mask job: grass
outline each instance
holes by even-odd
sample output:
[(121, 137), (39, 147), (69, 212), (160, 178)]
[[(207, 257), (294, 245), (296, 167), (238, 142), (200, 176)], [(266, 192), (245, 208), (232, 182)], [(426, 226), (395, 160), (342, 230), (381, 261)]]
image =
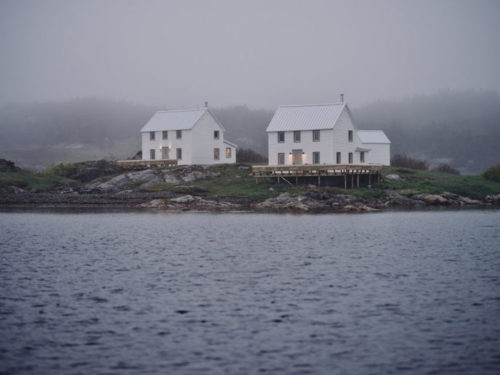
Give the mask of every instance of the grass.
[[(387, 181), (379, 184), (370, 189), (366, 188), (358, 188), (345, 190), (339, 187), (329, 186), (322, 186), (315, 189), (336, 194), (346, 194), (377, 198), (386, 195), (387, 190), (394, 190), (404, 195), (412, 195), (422, 193), (439, 194), (445, 191), (473, 198), (480, 198), (492, 194), (500, 194), (500, 183), (489, 181), (480, 175), (470, 176), (459, 176), (433, 171), (427, 171), (393, 167), (384, 167), (383, 175), (395, 173), (401, 176), (401, 181)], [(211, 197), (247, 197), (251, 200), (258, 201), (277, 196), (281, 193), (286, 191), (293, 197), (311, 189), (306, 185), (294, 185), (269, 183), (262, 179), (257, 185), (249, 169), (242, 169), (232, 165), (218, 165), (210, 167), (211, 171), (220, 173), (219, 177), (196, 181), (188, 186), (164, 183), (148, 188), (149, 191), (170, 191), (178, 193), (195, 194)]]
[(481, 198), (490, 195), (500, 194), (500, 183), (487, 180), (481, 175), (454, 175), (432, 171), (414, 170), (405, 168), (389, 167), (384, 167), (383, 174), (385, 175), (393, 173), (398, 174), (402, 179), (398, 181), (386, 181), (377, 186), (377, 188), (397, 190), (401, 193), (408, 195), (422, 193), (439, 194), (445, 192), (449, 192), (473, 198)]
[[(488, 195), (500, 194), (500, 183), (487, 180), (481, 175), (466, 176), (454, 175), (432, 171), (417, 170), (395, 167), (384, 167), (383, 175), (396, 173), (402, 178), (398, 181), (386, 181), (374, 186), (372, 189), (364, 188), (345, 190), (339, 187), (327, 186), (321, 186), (316, 190), (339, 194), (347, 194), (370, 197), (383, 197), (388, 190), (393, 190), (405, 195), (412, 195), (421, 193), (438, 194), (446, 191), (473, 198), (482, 198)], [(257, 185), (251, 174), (251, 169), (245, 166), (231, 165), (217, 165), (210, 167), (210, 171), (219, 173), (218, 177), (195, 181), (189, 184), (179, 184), (163, 183), (144, 189), (152, 192), (169, 191), (181, 194), (193, 194), (211, 197), (245, 197), (254, 201), (258, 201), (277, 196), (281, 193), (286, 192), (293, 196), (312, 189), (306, 185), (289, 185), (285, 183), (278, 184), (266, 182), (263, 178)], [(29, 190), (41, 191), (48, 190), (57, 186), (72, 186), (78, 182), (64, 177), (73, 167), (71, 163), (39, 173), (35, 173), (24, 170), (0, 172), (0, 188), (14, 186)], [(130, 187), (135, 188), (145, 181), (138, 181)]]
[(75, 181), (68, 179), (64, 177), (52, 174), (44, 174), (34, 173), (24, 170), (13, 172), (0, 172), (0, 188), (6, 188), (13, 186), (31, 191), (43, 191), (51, 189), (57, 186), (70, 186), (75, 184)]

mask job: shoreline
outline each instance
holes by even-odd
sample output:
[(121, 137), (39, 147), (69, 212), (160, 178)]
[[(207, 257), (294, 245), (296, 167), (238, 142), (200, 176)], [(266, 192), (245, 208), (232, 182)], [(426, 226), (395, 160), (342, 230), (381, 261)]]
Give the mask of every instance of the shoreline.
[(383, 197), (371, 197), (342, 194), (328, 194), (312, 190), (293, 197), (287, 193), (283, 193), (276, 197), (258, 201), (252, 200), (247, 197), (207, 197), (195, 195), (184, 195), (169, 193), (142, 193), (138, 192), (123, 194), (38, 193), (19, 193), (5, 194), (0, 197), (0, 210), (49, 210), (53, 209), (72, 210), (113, 210), (181, 212), (238, 212), (279, 214), (296, 213), (309, 213), (313, 214), (330, 213), (354, 213), (400, 211), (435, 211), (473, 209), (500, 209), (500, 195), (488, 196), (481, 200), (475, 200), (449, 193), (444, 193), (440, 195), (432, 194), (420, 194), (409, 197), (390, 191)]

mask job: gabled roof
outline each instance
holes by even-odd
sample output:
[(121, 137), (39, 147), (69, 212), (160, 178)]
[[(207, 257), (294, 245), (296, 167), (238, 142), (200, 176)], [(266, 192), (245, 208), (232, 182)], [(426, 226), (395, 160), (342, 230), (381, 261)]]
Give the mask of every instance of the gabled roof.
[(362, 143), (370, 143), (389, 144), (391, 143), (387, 136), (385, 134), (382, 130), (359, 130), (358, 129), (357, 134), (360, 139)]
[(307, 130), (333, 129), (344, 108), (348, 108), (345, 103), (336, 103), (332, 104), (298, 105), (290, 105), (280, 106), (274, 115), (269, 125), (266, 130), (267, 132), (284, 131)]
[(239, 146), (227, 140), (225, 140), (222, 142), (237, 149), (239, 148)]
[(141, 132), (173, 130), (185, 130), (192, 129), (205, 113), (207, 113), (225, 130), (224, 128), (206, 107), (200, 108), (175, 110), (157, 111), (141, 130)]

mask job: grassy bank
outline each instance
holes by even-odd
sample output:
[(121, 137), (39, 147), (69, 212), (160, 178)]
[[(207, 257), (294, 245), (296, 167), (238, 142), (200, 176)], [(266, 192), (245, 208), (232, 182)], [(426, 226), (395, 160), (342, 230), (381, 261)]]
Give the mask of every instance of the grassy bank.
[[(435, 194), (447, 192), (478, 199), (483, 198), (488, 195), (500, 194), (500, 183), (487, 180), (481, 175), (467, 176), (453, 175), (432, 171), (424, 171), (392, 167), (384, 167), (382, 175), (397, 174), (400, 180), (391, 180), (385, 179), (379, 184), (369, 188), (350, 189), (346, 190), (339, 187), (323, 186), (315, 189), (332, 193), (357, 195), (374, 197), (386, 195), (387, 191), (395, 191), (401, 194), (410, 195), (422, 193)], [(218, 165), (210, 167), (210, 171), (218, 173), (218, 177), (209, 178), (186, 183), (175, 184), (163, 183), (148, 187), (145, 191), (154, 192), (169, 191), (181, 194), (194, 194), (209, 197), (244, 197), (254, 201), (258, 201), (277, 196), (283, 192), (287, 192), (294, 196), (311, 189), (308, 185), (289, 185), (285, 183), (277, 184), (272, 181), (261, 180), (257, 185), (252, 175), (250, 167), (245, 165)], [(0, 169), (0, 189), (12, 190), (13, 186), (29, 191), (47, 191), (57, 187), (80, 186), (98, 176), (101, 180), (106, 179), (106, 175), (113, 176), (123, 172), (119, 172), (113, 168), (113, 163), (103, 161), (74, 164), (62, 164), (49, 168), (43, 172), (37, 173), (11, 166)]]
[[(390, 174), (396, 174), (400, 176), (400, 180), (396, 181), (385, 180), (379, 184), (374, 186), (370, 189), (366, 187), (345, 190), (341, 188), (332, 186), (322, 186), (316, 189), (333, 193), (357, 195), (375, 197), (385, 195), (388, 190), (396, 191), (402, 194), (409, 195), (424, 193), (431, 194), (439, 194), (445, 192), (449, 192), (472, 198), (483, 198), (488, 195), (500, 194), (500, 183), (487, 180), (481, 175), (461, 176), (432, 171), (422, 171), (403, 168), (384, 167), (383, 176)], [(261, 200), (276, 196), (283, 192), (288, 192), (293, 196), (311, 189), (306, 185), (289, 185), (285, 183), (277, 184), (272, 181), (267, 182), (263, 180), (256, 184), (250, 170), (245, 166), (221, 165), (211, 167), (211, 170), (219, 172), (220, 177), (196, 181), (189, 185), (200, 191), (202, 195), (213, 197), (222, 196), (239, 197), (247, 197), (252, 200)], [(168, 190), (179, 191), (180, 186), (169, 184), (162, 184), (151, 188), (151, 191)]]
[(500, 194), (500, 183), (487, 180), (481, 175), (454, 175), (432, 171), (414, 170), (405, 168), (389, 167), (384, 167), (383, 175), (394, 174), (400, 175), (400, 181), (386, 181), (378, 185), (377, 189), (388, 190), (386, 189), (396, 190), (403, 194), (415, 194), (422, 193), (439, 194), (445, 192), (449, 192), (473, 198), (482, 198), (488, 195), (493, 195)]
[(76, 185), (75, 181), (66, 178), (55, 174), (50, 174), (36, 173), (25, 170), (20, 170), (16, 171), (0, 171), (0, 189), (8, 189), (14, 187), (30, 191), (47, 191), (59, 186), (67, 186)]

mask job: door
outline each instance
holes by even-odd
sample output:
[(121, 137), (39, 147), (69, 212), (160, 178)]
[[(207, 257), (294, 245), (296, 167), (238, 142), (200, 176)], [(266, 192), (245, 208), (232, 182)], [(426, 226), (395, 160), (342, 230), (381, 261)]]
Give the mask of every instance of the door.
[(292, 161), (293, 165), (301, 165), (302, 163), (302, 150), (293, 150), (292, 153)]
[(162, 147), (162, 159), (167, 160), (169, 159), (169, 147)]

